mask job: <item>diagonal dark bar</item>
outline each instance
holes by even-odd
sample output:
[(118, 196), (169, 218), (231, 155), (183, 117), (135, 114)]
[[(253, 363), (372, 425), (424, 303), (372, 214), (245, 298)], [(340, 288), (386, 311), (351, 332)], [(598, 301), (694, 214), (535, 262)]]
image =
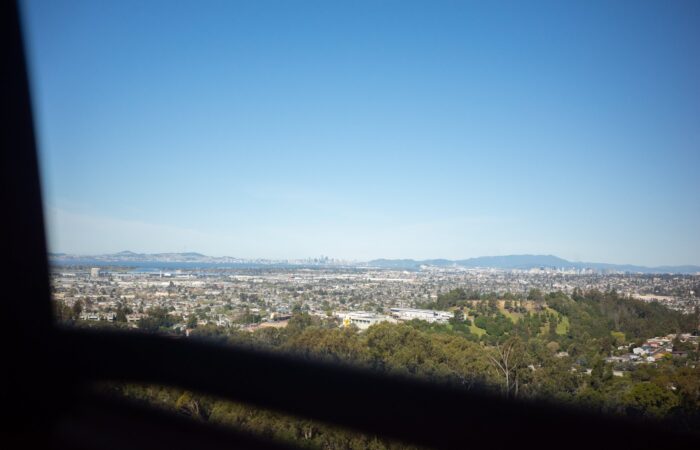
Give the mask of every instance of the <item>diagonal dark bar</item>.
[(624, 446), (644, 435), (644, 444), (663, 445), (680, 444), (691, 437), (665, 431), (655, 424), (643, 424), (618, 417), (602, 416), (547, 403), (508, 400), (476, 389), (468, 391), (406, 378), (392, 377), (358, 369), (304, 361), (287, 356), (214, 345), (195, 341), (129, 333), (91, 333), (87, 331), (72, 330), (61, 333), (56, 354), (64, 354), (78, 376), (91, 380), (114, 380), (156, 383), (177, 386), (295, 415), (314, 419), (410, 443), (442, 448), (464, 448), (465, 434), (477, 432), (492, 437), (498, 445), (509, 446), (542, 439), (543, 430), (547, 430), (548, 439), (558, 435), (577, 436), (575, 446), (589, 447), (598, 443), (600, 434), (606, 436), (606, 444)]

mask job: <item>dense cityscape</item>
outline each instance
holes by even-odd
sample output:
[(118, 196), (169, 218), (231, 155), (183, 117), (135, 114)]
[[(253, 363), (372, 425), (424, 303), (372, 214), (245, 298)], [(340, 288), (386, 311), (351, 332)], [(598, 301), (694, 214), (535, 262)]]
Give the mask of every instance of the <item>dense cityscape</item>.
[(274, 317), (289, 315), (295, 310), (321, 316), (327, 316), (355, 312), (389, 313), (390, 308), (416, 308), (434, 301), (440, 293), (459, 288), (481, 294), (494, 293), (500, 296), (526, 297), (531, 289), (572, 294), (574, 289), (608, 291), (649, 302), (653, 301), (685, 313), (692, 313), (700, 301), (700, 275), (601, 274), (590, 271), (572, 271), (549, 269), (510, 270), (425, 268), (419, 271), (403, 271), (362, 268), (327, 268), (207, 269), (145, 270), (141, 269), (72, 267), (54, 267), (51, 274), (54, 298), (71, 307), (77, 302), (83, 302), (82, 319), (114, 321), (119, 308), (130, 311), (125, 318), (134, 326), (151, 307), (167, 307), (179, 320), (178, 327), (184, 329), (193, 316), (199, 324), (213, 323), (238, 327), (273, 321)]
[[(200, 339), (352, 365), (390, 373), (406, 374), (463, 388), (478, 385), (507, 397), (553, 400), (599, 411), (667, 421), (665, 427), (683, 430), (693, 429), (700, 419), (698, 375), (700, 316), (700, 275), (611, 273), (543, 268), (521, 270), (448, 268), (424, 266), (419, 271), (329, 265), (243, 268), (161, 269), (112, 265), (96, 266), (52, 266), (51, 281), (57, 320), (67, 326), (112, 328), (162, 334), (183, 339)], [(371, 440), (376, 448), (393, 448), (390, 441), (353, 434), (240, 405), (159, 386), (115, 384), (104, 389), (213, 423), (230, 425), (313, 447), (367, 448)]]

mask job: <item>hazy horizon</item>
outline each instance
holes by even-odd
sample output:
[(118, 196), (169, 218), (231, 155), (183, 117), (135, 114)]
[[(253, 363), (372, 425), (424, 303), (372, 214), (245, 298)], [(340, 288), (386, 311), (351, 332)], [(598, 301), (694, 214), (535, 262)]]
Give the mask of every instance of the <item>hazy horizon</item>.
[(144, 256), (159, 255), (197, 254), (204, 257), (219, 258), (235, 258), (245, 260), (294, 261), (298, 261), (314, 259), (325, 257), (335, 261), (344, 261), (354, 263), (364, 263), (376, 260), (399, 261), (405, 260), (420, 261), (435, 261), (439, 260), (456, 261), (464, 261), (473, 259), (492, 258), (528, 257), (535, 258), (547, 258), (551, 257), (561, 259), (573, 264), (605, 264), (625, 266), (636, 266), (652, 268), (665, 267), (700, 266), (695, 264), (673, 264), (671, 265), (661, 264), (653, 266), (647, 266), (621, 262), (599, 261), (587, 261), (573, 260), (553, 254), (512, 254), (484, 255), (454, 258), (433, 257), (423, 258), (413, 258), (409, 257), (403, 258), (380, 257), (367, 259), (360, 259), (344, 258), (326, 254), (301, 256), (299, 257), (286, 257), (270, 258), (250, 256), (244, 257), (237, 255), (223, 254), (215, 255), (203, 253), (195, 250), (178, 252), (174, 251), (148, 252), (134, 251), (129, 249), (112, 252), (87, 254), (88, 253), (55, 252), (50, 250), (50, 254), (84, 258), (111, 256), (116, 256), (124, 253)]
[(651, 266), (700, 265), (700, 66), (700, 2), (506, 2), (497, 4), (440, 2), (177, 2), (113, 2), (22, 0), (50, 251), (90, 255), (130, 251), (148, 253), (195, 251), (206, 255), (289, 260), (324, 255), (363, 262), (375, 258), (450, 259), (519, 254), (551, 254), (568, 260)]

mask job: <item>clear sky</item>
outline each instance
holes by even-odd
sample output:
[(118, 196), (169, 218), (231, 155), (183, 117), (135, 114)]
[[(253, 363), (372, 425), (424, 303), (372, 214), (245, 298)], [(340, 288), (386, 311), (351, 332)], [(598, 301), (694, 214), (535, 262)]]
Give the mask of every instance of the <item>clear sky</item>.
[(646, 264), (700, 264), (700, 1), (517, 1), (513, 2), (387, 1), (79, 1), (33, 0), (23, 2), (51, 250), (87, 254), (130, 250), (140, 252), (189, 251), (242, 257), (291, 258), (325, 255), (344, 259), (467, 257), (523, 253), (553, 254), (572, 260)]

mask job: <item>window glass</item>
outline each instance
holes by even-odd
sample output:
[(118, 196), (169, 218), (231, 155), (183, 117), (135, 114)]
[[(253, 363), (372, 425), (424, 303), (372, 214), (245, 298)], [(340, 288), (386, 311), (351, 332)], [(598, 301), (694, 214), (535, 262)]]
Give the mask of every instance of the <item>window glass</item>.
[[(39, 144), (56, 323), (66, 326), (144, 331), (258, 349), (446, 383), (460, 389), (482, 388), (507, 398), (548, 399), (607, 413), (673, 421), (678, 428), (698, 428), (700, 256), (700, 151), (700, 4), (693, 2), (534, 2), (106, 1), (28, 0), (21, 2)], [(273, 426), (276, 437), (327, 445), (336, 431), (196, 394), (151, 386), (109, 385), (103, 389), (146, 400), (203, 420), (246, 426), (259, 432)], [(392, 447), (380, 437), (358, 437), (357, 447)]]

